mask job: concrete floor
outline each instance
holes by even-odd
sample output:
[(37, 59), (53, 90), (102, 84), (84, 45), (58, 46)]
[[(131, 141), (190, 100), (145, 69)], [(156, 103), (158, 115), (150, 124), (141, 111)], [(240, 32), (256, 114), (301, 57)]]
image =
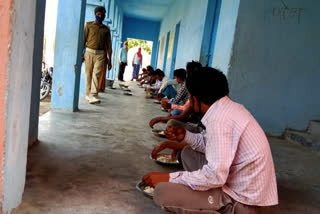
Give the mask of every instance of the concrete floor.
[(40, 116), (41, 116), (49, 111), (50, 111), (51, 103), (51, 94), (49, 94), (44, 100), (40, 101), (39, 117)]
[[(111, 214), (115, 213), (120, 214), (154, 214), (163, 213), (153, 202), (136, 191), (135, 186), (144, 174), (153, 171), (173, 171), (177, 169), (163, 167), (153, 162), (149, 157), (152, 147), (164, 140), (152, 135), (148, 126), (149, 121), (153, 116), (165, 115), (160, 109), (160, 105), (154, 104), (153, 100), (145, 99), (143, 90), (137, 87), (132, 83), (134, 97), (125, 96), (121, 90), (107, 90), (101, 97), (102, 103), (96, 106), (88, 104), (82, 100), (80, 106), (81, 111), (77, 113), (55, 112), (51, 111), (40, 117), (40, 144), (29, 150), (28, 159), (26, 185), (22, 204), (12, 213), (17, 214)], [(318, 168), (320, 164), (320, 156), (307, 150), (300, 146), (291, 144), (283, 140), (275, 138), (270, 138), (276, 169), (279, 189), (280, 205), (269, 209), (264, 209), (263, 213), (278, 214), (285, 214), (320, 213), (320, 172)]]

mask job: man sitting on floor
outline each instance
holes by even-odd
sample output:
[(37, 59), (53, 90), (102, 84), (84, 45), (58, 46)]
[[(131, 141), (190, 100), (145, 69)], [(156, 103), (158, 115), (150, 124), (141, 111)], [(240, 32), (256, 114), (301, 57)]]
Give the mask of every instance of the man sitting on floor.
[(141, 80), (140, 85), (144, 87), (145, 88), (148, 86), (146, 85), (150, 85), (154, 83), (156, 83), (152, 80), (151, 75), (154, 71), (153, 67), (149, 65), (149, 66), (146, 67), (146, 75), (143, 76)]
[(186, 85), (191, 97), (194, 111), (203, 113), (202, 123), (206, 127), (206, 131), (200, 134), (191, 133), (180, 127), (167, 127), (167, 137), (171, 140), (183, 141), (189, 145), (182, 150), (182, 163), (185, 171), (170, 173), (149, 173), (143, 177), (143, 182), (147, 185), (155, 187), (154, 202), (167, 211), (175, 213), (222, 213), (253, 214), (258, 213), (260, 207), (276, 205), (278, 201), (277, 187), (273, 161), (268, 141), (262, 129), (252, 115), (241, 105), (231, 100), (228, 96), (229, 91), (227, 79), (223, 73), (215, 69), (206, 67), (194, 70), (187, 78)]
[(139, 79), (136, 80), (139, 82), (141, 82), (148, 74), (147, 69), (146, 68), (142, 68), (142, 73), (139, 74)]
[[(176, 69), (174, 72), (174, 78), (181, 87), (177, 90), (177, 93), (175, 97), (171, 99), (165, 98), (161, 100), (162, 107), (165, 109), (167, 109), (171, 110), (171, 115), (173, 116), (181, 114), (183, 112), (179, 109), (180, 105), (181, 107), (187, 102), (188, 98), (188, 92), (185, 85), (186, 73), (185, 69)], [(172, 106), (173, 105), (176, 107), (172, 108)]]
[(173, 79), (171, 79), (165, 76), (164, 72), (159, 69), (156, 69), (152, 74), (152, 78), (153, 80), (157, 80), (161, 82), (161, 86), (157, 91), (157, 95), (158, 99), (161, 99), (162, 97), (166, 97), (170, 99), (175, 97), (176, 96), (176, 92), (178, 85), (177, 81)]
[[(149, 124), (152, 129), (154, 125), (160, 122), (165, 123), (167, 123), (167, 126), (173, 124), (178, 124), (183, 127), (186, 127), (191, 128), (192, 132), (199, 133), (204, 128), (198, 125), (195, 129), (190, 127), (195, 127), (194, 124), (198, 124), (202, 118), (204, 116), (199, 113), (194, 112), (193, 109), (192, 105), (190, 105), (190, 97), (188, 93), (188, 100), (183, 106), (179, 106), (179, 110), (183, 112), (179, 115), (170, 115), (166, 117), (156, 117), (152, 119), (149, 123)], [(187, 70), (185, 77), (187, 78), (189, 72), (190, 74), (194, 69), (198, 68), (202, 68), (202, 65), (198, 62), (193, 61), (186, 64), (188, 65), (186, 66)], [(184, 123), (188, 123), (189, 121), (189, 124), (182, 124)], [(174, 104), (170, 105), (174, 107)], [(185, 80), (184, 83), (185, 85)]]
[(193, 110), (192, 105), (191, 107), (189, 100), (184, 106), (184, 108), (181, 114), (179, 115), (171, 115), (163, 117), (156, 117), (151, 119), (149, 123), (149, 125), (152, 129), (154, 126), (154, 125), (161, 122), (162, 123), (167, 123), (169, 121), (175, 119), (173, 120), (183, 121), (183, 122), (187, 121), (193, 112)]

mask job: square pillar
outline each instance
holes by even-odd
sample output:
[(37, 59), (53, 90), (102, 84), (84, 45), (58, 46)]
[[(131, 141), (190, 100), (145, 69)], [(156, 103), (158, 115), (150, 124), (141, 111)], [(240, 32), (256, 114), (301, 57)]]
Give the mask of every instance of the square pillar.
[(56, 109), (62, 109), (76, 111), (78, 110), (80, 79), (81, 69), (82, 61), (81, 63), (84, 24), (86, 4), (86, 0), (59, 0), (58, 5), (58, 13), (56, 37), (55, 57), (54, 66), (54, 73), (52, 93), (52, 99), (51, 108)]
[[(43, 18), (44, 9), (45, 1), (41, 0), (26, 0), (22, 1), (6, 0), (1, 0), (1, 9), (0, 24), (1, 28), (0, 37), (0, 44), (2, 48), (0, 50), (0, 83), (0, 183), (0, 213), (9, 213), (21, 203), (22, 196), (24, 189), (26, 174), (26, 168), (28, 145), (29, 128), (32, 98), (31, 94), (33, 90), (32, 84), (40, 85), (40, 82), (33, 82), (33, 73), (42, 71), (40, 70), (34, 70), (37, 63), (40, 69), (42, 52), (38, 52), (41, 46), (42, 40), (37, 40), (42, 35), (35, 35), (43, 33)], [(38, 96), (41, 91), (37, 91)]]

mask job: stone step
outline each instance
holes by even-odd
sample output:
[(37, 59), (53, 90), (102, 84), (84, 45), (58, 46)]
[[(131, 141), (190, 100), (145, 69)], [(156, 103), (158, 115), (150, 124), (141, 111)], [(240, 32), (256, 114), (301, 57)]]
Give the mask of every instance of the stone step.
[(287, 140), (294, 143), (299, 144), (312, 150), (318, 152), (320, 152), (320, 136), (314, 135), (310, 133), (306, 132), (302, 132), (293, 130), (287, 129), (284, 135), (286, 140)]
[(320, 121), (314, 120), (312, 121), (310, 121), (308, 129), (308, 132), (313, 135), (320, 137)]

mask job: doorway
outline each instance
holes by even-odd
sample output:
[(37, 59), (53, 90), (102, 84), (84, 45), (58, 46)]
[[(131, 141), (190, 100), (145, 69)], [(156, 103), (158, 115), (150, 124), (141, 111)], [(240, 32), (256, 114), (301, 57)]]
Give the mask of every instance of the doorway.
[(56, 30), (58, 6), (58, 0), (50, 0), (46, 2), (45, 16), (44, 35), (43, 48), (42, 71), (41, 69), (43, 82), (40, 87), (40, 111), (39, 116), (40, 116), (46, 113), (50, 110), (51, 102), (51, 92), (50, 79), (52, 83), (53, 73), (54, 58), (55, 40)]
[(125, 81), (131, 80), (132, 78), (133, 68), (132, 64), (135, 53), (137, 53), (138, 50), (141, 46), (142, 52), (142, 66), (140, 66), (140, 69), (139, 74), (142, 70), (142, 68), (146, 68), (147, 66), (151, 64), (152, 51), (153, 43), (152, 41), (142, 40), (133, 38), (129, 38), (127, 39), (128, 43), (128, 55), (127, 60), (128, 64), (125, 69), (124, 78)]

